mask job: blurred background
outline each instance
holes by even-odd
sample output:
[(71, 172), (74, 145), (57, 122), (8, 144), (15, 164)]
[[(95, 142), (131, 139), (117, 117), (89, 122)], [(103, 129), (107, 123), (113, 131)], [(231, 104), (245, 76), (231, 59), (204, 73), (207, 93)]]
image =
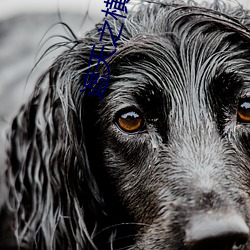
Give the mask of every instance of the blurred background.
[[(34, 84), (41, 73), (50, 65), (52, 60), (56, 57), (60, 50), (51, 53), (39, 63), (31, 73), (31, 71), (39, 58), (51, 44), (64, 40), (54, 36), (69, 34), (61, 25), (53, 25), (61, 21), (67, 23), (73, 30), (76, 35), (80, 36), (93, 27), (95, 23), (104, 17), (104, 13), (100, 11), (105, 7), (104, 0), (0, 0), (0, 175), (4, 168), (4, 149), (6, 145), (5, 138), (6, 130), (10, 125), (14, 114), (17, 113), (20, 106), (28, 97), (34, 86)], [(245, 8), (250, 9), (250, 0), (223, 0), (232, 4), (242, 4)], [(131, 7), (137, 0), (130, 0)]]
[(68, 36), (69, 32), (60, 25), (54, 25), (60, 22), (66, 22), (78, 37), (95, 26), (93, 25), (103, 17), (101, 10), (105, 5), (103, 0), (7, 0), (0, 0), (0, 175), (4, 168), (4, 163), (6, 129), (10, 126), (13, 117), (18, 111), (21, 104), (27, 99), (34, 87), (35, 82), (45, 69), (49, 67), (55, 57), (59, 54), (62, 49), (58, 49), (47, 56), (32, 70), (41, 55), (52, 45), (58, 42), (66, 41), (57, 36), (64, 35)]

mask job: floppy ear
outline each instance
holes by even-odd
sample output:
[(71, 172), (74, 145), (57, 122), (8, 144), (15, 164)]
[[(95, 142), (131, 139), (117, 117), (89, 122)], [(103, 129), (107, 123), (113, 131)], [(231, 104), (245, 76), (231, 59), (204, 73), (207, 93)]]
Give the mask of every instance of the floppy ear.
[[(89, 99), (85, 92), (81, 92), (83, 80), (83, 75), (87, 69), (90, 51), (89, 40), (93, 46), (93, 39), (85, 40), (75, 42), (75, 46), (63, 53), (39, 81), (29, 102), (22, 106), (20, 111), (13, 121), (12, 127), (9, 136), (9, 144), (6, 177), (9, 192), (7, 206), (13, 217), (13, 231), (18, 246), (29, 249), (66, 249), (95, 249), (91, 236), (96, 226), (96, 219), (102, 211), (103, 202), (99, 192), (97, 184), (92, 174), (85, 142), (85, 136), (87, 127), (86, 123), (88, 119), (85, 109)], [(92, 106), (87, 106), (90, 111)], [(88, 224), (84, 219), (88, 218)]]

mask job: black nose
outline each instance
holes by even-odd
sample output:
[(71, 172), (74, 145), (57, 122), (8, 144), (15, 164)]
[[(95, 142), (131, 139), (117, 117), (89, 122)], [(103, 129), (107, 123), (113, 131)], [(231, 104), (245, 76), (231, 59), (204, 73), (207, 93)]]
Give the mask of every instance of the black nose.
[(248, 240), (249, 236), (249, 229), (246, 223), (243, 218), (236, 214), (225, 214), (221, 215), (211, 214), (200, 215), (192, 217), (186, 231), (186, 238), (185, 242), (188, 250), (243, 250)]

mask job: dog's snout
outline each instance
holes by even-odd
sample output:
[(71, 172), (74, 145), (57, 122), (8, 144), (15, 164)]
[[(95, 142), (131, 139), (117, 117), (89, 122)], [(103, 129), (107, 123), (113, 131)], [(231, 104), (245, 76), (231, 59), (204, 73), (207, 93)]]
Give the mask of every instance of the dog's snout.
[(243, 249), (249, 238), (249, 229), (246, 223), (243, 218), (238, 215), (234, 214), (219, 215), (209, 214), (192, 217), (186, 231), (186, 244), (189, 250), (238, 250)]

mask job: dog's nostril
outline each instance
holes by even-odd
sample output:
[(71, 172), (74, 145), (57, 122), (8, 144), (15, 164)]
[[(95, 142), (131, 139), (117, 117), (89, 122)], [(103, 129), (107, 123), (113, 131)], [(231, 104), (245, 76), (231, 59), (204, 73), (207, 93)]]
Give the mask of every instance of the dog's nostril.
[(243, 250), (249, 238), (249, 231), (248, 227), (245, 222), (240, 216), (235, 214), (231, 215), (206, 215), (193, 216), (190, 222), (186, 231), (186, 244), (189, 250)]
[(246, 242), (247, 244), (248, 238), (249, 235), (245, 236), (247, 235), (243, 235), (241, 236), (240, 236), (236, 239), (234, 244), (233, 245), (234, 248), (232, 249), (239, 249), (244, 246), (245, 246)]

